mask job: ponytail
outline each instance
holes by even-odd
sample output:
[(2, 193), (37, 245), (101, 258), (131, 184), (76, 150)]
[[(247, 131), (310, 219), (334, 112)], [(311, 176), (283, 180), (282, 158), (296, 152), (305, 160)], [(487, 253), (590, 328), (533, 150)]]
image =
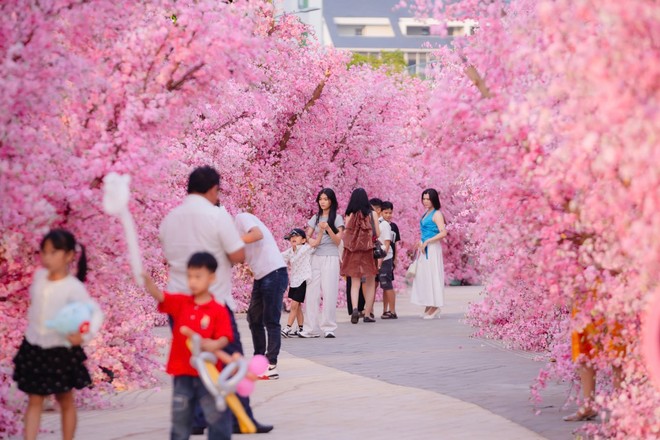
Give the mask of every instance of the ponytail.
[(78, 266), (76, 276), (81, 282), (85, 282), (87, 271), (87, 262), (85, 246), (79, 243), (77, 244), (80, 248), (80, 256), (78, 262)]

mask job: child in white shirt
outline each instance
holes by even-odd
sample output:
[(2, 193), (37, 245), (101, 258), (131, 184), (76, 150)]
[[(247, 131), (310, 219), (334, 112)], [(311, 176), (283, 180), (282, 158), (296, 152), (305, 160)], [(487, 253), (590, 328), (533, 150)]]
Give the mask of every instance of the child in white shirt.
[[(312, 273), (311, 264), (311, 257), (313, 248), (307, 244), (306, 234), (302, 229), (294, 228), (284, 238), (291, 243), (291, 247), (281, 254), (289, 266), (290, 270), (290, 284), (288, 297), (291, 299), (291, 308), (287, 324), (282, 330), (282, 337), (288, 337), (295, 336), (302, 330), (304, 318), (302, 308), (300, 304), (304, 302), (306, 291), (307, 282), (311, 277)], [(291, 328), (297, 319), (298, 328)]]
[[(53, 229), (43, 238), (40, 245), (40, 255), (43, 267), (36, 272), (30, 290), (30, 305), (28, 311), (28, 326), (20, 348), (14, 359), (15, 368), (13, 376), (20, 390), (28, 394), (28, 404), (24, 419), (24, 439), (34, 439), (38, 436), (43, 403), (47, 396), (54, 394), (60, 406), (63, 439), (74, 438), (76, 426), (76, 407), (73, 390), (86, 388), (93, 383), (84, 363), (87, 357), (81, 345), (89, 340), (99, 329), (103, 315), (98, 305), (89, 295), (83, 283), (86, 277), (87, 263), (85, 251), (70, 232), (62, 229)], [(73, 302), (88, 304), (93, 315), (86, 326), (82, 324), (77, 330), (69, 334), (61, 334), (50, 325), (62, 308)], [(72, 275), (69, 270), (78, 251), (80, 253), (76, 275)]]

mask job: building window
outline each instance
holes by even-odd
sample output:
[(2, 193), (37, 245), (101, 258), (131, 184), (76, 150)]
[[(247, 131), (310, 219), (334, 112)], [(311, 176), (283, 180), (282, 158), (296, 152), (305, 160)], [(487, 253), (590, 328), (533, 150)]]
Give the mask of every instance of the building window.
[(362, 36), (364, 28), (362, 27), (356, 27), (354, 31), (355, 32), (354, 35), (357, 36)]
[(406, 29), (406, 35), (411, 36), (429, 36), (430, 34), (430, 27), (428, 26), (408, 26)]
[(406, 58), (408, 68), (417, 64), (416, 53), (408, 52), (410, 53), (406, 53)]
[(450, 36), (464, 36), (468, 34), (466, 31), (466, 27), (464, 26), (448, 26), (447, 29), (447, 35)]
[(309, 8), (309, 0), (298, 0), (298, 9), (305, 9)]

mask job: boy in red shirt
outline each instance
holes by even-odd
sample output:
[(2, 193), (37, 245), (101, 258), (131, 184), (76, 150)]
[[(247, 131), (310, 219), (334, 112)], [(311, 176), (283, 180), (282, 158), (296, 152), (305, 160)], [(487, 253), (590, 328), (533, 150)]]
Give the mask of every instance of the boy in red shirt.
[[(188, 262), (187, 269), (188, 282), (191, 295), (162, 292), (148, 275), (144, 275), (146, 289), (158, 302), (159, 311), (171, 315), (173, 319), (173, 332), (172, 343), (167, 364), (167, 372), (173, 376), (173, 388), (171, 440), (188, 440), (192, 432), (194, 404), (199, 402), (209, 427), (208, 440), (225, 440), (231, 438), (232, 428), (232, 420), (228, 410), (221, 412), (217, 410), (214, 398), (204, 386), (197, 372), (190, 363), (191, 353), (186, 344), (187, 337), (182, 333), (182, 329), (187, 333), (191, 330), (202, 337), (201, 347), (203, 351), (215, 352), (223, 348), (234, 339), (228, 311), (225, 306), (216, 302), (209, 289), (215, 278), (215, 274), (218, 264), (214, 256), (206, 252), (199, 252), (192, 255)], [(218, 360), (217, 369), (222, 370), (222, 363)]]

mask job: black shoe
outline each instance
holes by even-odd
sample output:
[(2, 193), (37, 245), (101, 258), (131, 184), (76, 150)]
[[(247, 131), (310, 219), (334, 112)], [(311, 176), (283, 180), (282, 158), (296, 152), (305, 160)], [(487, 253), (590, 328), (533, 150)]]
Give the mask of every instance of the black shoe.
[(357, 324), (359, 320), (359, 311), (356, 309), (355, 308), (351, 316), (351, 323), (353, 324)]
[[(255, 422), (256, 432), (257, 433), (267, 433), (273, 430), (274, 426), (272, 425), (263, 425)], [(233, 434), (242, 434), (239, 427), (234, 425), (233, 430)]]
[(203, 435), (205, 431), (205, 428), (203, 427), (193, 427), (192, 430), (192, 435)]
[(274, 426), (272, 425), (264, 425), (257, 423), (255, 424), (257, 429), (256, 433), (267, 433), (273, 430)]

